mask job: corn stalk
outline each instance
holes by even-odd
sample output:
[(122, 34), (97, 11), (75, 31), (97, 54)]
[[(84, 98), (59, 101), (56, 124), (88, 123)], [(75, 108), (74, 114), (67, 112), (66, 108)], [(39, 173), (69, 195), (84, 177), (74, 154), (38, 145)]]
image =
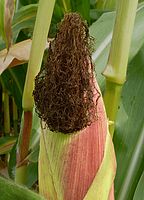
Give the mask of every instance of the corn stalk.
[(10, 118), (9, 103), (9, 96), (8, 92), (5, 87), (4, 82), (3, 84), (2, 78), (0, 78), (0, 82), (2, 86), (2, 100), (3, 104), (4, 118), (4, 132), (6, 135), (10, 133)]
[(22, 102), (24, 113), (24, 123), (23, 125), (21, 138), (19, 150), (19, 155), (18, 166), (16, 176), (16, 182), (21, 183), (25, 183), (26, 179), (26, 171), (27, 161), (25, 160), (28, 154), (30, 137), (32, 124), (32, 112), (34, 103), (33, 99), (32, 94), (34, 87), (34, 81), (35, 77), (39, 71), (41, 66), (44, 50), (46, 45), (47, 37), (51, 21), (53, 10), (55, 4), (55, 0), (52, 1), (48, 0), (40, 0), (39, 3), (38, 8), (35, 25), (33, 34), (32, 45), (31, 50), (26, 79), (23, 96), (23, 100)]
[[(138, 1), (139, 0), (132, 0), (134, 1), (129, 0), (125, 1), (126, 0), (120, 0), (117, 5), (116, 18), (111, 48), (108, 63), (106, 68), (103, 73), (103, 74), (106, 78), (106, 88), (104, 96), (104, 100), (108, 117), (110, 121), (115, 122), (117, 112), (121, 93), (123, 84), (125, 83), (126, 77), (127, 68), (129, 52), (134, 23)], [(113, 137), (114, 129), (114, 123), (111, 123), (110, 128), (110, 132)]]
[(109, 10), (113, 10), (115, 8), (116, 2), (118, 0), (98, 0), (97, 3), (97, 8), (100, 9), (105, 10), (103, 9)]
[(13, 112), (13, 119), (14, 133), (16, 135), (18, 135), (18, 113), (17, 106), (13, 97), (12, 98)]

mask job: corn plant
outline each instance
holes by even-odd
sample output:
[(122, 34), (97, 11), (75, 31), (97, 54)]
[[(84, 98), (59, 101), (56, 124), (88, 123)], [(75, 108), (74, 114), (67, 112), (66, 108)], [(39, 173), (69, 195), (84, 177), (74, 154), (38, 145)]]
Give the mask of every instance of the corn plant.
[[(16, 1), (0, 0), (0, 73), (1, 112), (0, 137), (0, 189), (3, 199), (21, 199), (86, 200), (105, 200), (110, 199), (127, 200), (131, 199), (140, 200), (144, 197), (142, 185), (144, 181), (143, 170), (144, 149), (143, 116), (143, 81), (144, 9), (144, 2), (136, 0), (119, 1), (109, 0), (101, 1), (43, 0), (22, 0)], [(32, 192), (31, 188), (40, 193)]]

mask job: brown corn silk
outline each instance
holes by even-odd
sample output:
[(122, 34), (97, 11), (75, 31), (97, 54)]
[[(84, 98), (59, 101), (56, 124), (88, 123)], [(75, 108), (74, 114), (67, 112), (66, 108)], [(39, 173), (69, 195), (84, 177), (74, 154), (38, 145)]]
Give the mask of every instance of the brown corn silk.
[(38, 113), (40, 118), (45, 121), (48, 127), (52, 131), (67, 133), (72, 133), (81, 130), (89, 125), (96, 119), (95, 104), (93, 100), (93, 90), (94, 84), (90, 84), (93, 82), (93, 64), (90, 65), (91, 58), (91, 54), (90, 50), (91, 40), (88, 33), (88, 29), (87, 25), (83, 22), (78, 14), (74, 13), (65, 15), (64, 19), (59, 26), (59, 30), (53, 43), (50, 45), (48, 58), (45, 66), (36, 77), (35, 81), (34, 100), (35, 98), (36, 109)]

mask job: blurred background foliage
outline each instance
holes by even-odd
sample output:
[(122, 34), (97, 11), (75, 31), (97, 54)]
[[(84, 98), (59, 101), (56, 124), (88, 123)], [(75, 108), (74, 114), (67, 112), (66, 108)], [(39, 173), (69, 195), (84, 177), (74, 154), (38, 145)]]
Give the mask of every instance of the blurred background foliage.
[[(143, 173), (144, 167), (144, 4), (142, 0), (140, 0), (137, 12), (134, 29), (133, 33), (126, 81), (123, 88), (116, 124), (114, 138), (114, 142), (117, 160), (117, 174), (115, 180), (115, 200), (143, 200), (144, 198), (142, 186), (144, 183), (144, 177)], [(109, 53), (115, 17), (116, 0), (56, 0), (55, 6), (48, 38), (52, 38), (55, 36), (57, 29), (57, 25), (61, 20), (66, 12), (79, 12), (89, 25), (90, 34), (95, 38), (94, 49), (92, 56), (95, 67), (95, 71), (97, 79), (103, 93), (105, 86), (105, 80), (102, 73), (106, 65)], [(0, 174), (9, 177), (14, 178), (15, 174), (15, 170), (16, 160), (15, 156), (18, 138), (20, 130), (20, 124), (22, 116), (22, 98), (27, 68), (27, 64), (23, 64), (12, 68), (8, 68), (0, 75), (0, 148)], [(15, 10), (12, 24), (13, 38), (13, 43), (16, 43), (32, 37), (37, 9), (38, 0), (17, 0), (15, 4)], [(34, 111), (33, 113), (33, 125), (31, 137), (31, 141), (29, 151), (29, 158), (30, 164), (28, 169), (27, 184), (29, 188), (37, 188), (37, 166), (39, 147), (39, 120)], [(5, 132), (4, 127), (4, 93), (8, 93), (10, 117), (10, 128), (8, 133)], [(0, 50), (5, 49), (5, 43), (0, 36)], [(13, 107), (16, 103), (16, 112)]]

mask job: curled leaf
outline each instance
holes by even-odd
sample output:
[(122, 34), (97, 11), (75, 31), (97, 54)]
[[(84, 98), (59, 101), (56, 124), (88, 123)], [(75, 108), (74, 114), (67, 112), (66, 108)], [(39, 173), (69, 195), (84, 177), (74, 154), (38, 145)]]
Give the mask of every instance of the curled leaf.
[[(27, 39), (29, 40), (25, 40), (21, 42), (17, 43), (13, 45), (12, 46), (9, 51), (8, 56), (7, 54), (7, 50), (5, 49), (1, 51), (0, 52), (0, 74), (8, 67), (12, 67), (28, 62), (30, 54), (31, 47), (32, 41), (31, 39)], [(47, 41), (46, 46), (47, 49), (49, 45), (49, 44)]]
[(11, 67), (22, 64), (26, 62), (28, 62), (30, 53), (31, 46), (31, 42), (33, 42), (29, 39), (24, 41), (23, 41), (12, 46), (9, 51), (8, 56), (7, 54), (7, 50), (5, 49), (1, 51), (0, 52), (0, 73), (2, 73), (7, 67)]

